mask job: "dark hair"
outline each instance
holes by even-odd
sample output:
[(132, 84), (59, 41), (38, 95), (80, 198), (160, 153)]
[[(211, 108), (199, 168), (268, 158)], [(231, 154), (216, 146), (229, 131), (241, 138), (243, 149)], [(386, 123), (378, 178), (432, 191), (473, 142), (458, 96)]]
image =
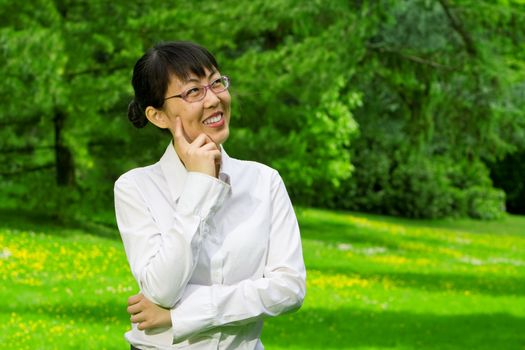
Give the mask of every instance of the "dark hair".
[(174, 75), (182, 81), (189, 80), (191, 72), (200, 78), (205, 77), (205, 69), (212, 70), (219, 69), (217, 62), (211, 53), (201, 46), (194, 43), (181, 41), (175, 41), (173, 42), (166, 42), (157, 44), (146, 52), (136, 63), (133, 70), (132, 85), (134, 89), (135, 96), (128, 106), (128, 117), (135, 127), (140, 128), (144, 127), (148, 121), (145, 115), (145, 109), (149, 106), (156, 108), (161, 108), (164, 103), (164, 97), (169, 84), (171, 75)]

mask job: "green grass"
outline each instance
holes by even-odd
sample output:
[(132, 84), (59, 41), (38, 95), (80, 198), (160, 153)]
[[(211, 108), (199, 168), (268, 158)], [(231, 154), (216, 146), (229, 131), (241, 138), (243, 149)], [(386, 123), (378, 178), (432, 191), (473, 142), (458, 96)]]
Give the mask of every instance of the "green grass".
[[(304, 306), (299, 312), (267, 320), (263, 334), (263, 341), (267, 349), (525, 349), (525, 217), (509, 216), (500, 221), (484, 222), (468, 220), (418, 221), (371, 215), (307, 209), (297, 211), (301, 226), (305, 259), (308, 271), (308, 291)], [(91, 223), (58, 225), (49, 217), (0, 211), (0, 345), (7, 349), (126, 349), (123, 334), (129, 327), (125, 306), (127, 297), (136, 290), (118, 234), (111, 226)]]

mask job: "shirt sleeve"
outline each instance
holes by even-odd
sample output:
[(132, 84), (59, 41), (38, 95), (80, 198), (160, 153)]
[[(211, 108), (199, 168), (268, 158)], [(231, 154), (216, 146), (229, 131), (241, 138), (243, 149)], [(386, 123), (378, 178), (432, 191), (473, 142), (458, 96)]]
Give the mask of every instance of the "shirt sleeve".
[(209, 286), (195, 285), (188, 285), (180, 301), (171, 311), (172, 324), (174, 336), (173, 341), (176, 343), (216, 327), (226, 325), (239, 325), (252, 322), (259, 318), (277, 315), (298, 309), (304, 300), (306, 289), (305, 282), (306, 274), (302, 252), (299, 228), (290, 200), (280, 176), (276, 173), (272, 182), (272, 206), (270, 239), (268, 256), (263, 277), (255, 280), (245, 280), (233, 285), (213, 285)]
[(152, 210), (133, 177), (128, 174), (124, 175), (117, 180), (114, 186), (116, 219), (132, 273), (137, 281), (143, 294), (150, 300), (157, 304), (168, 308), (173, 307), (180, 298), (194, 269), (203, 237), (207, 234), (208, 230), (207, 218), (215, 212), (223, 201), (230, 186), (215, 178), (203, 174), (190, 172), (187, 177), (184, 188), (176, 205), (172, 226), (167, 230), (160, 229), (152, 214)]

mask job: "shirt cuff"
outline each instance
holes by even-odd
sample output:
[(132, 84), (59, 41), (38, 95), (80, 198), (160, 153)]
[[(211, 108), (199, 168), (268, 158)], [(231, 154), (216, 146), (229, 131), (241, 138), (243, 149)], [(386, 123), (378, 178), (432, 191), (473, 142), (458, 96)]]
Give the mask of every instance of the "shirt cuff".
[(216, 212), (225, 199), (230, 190), (230, 186), (226, 183), (214, 177), (204, 174), (196, 172), (189, 172), (182, 192), (178, 200), (177, 208), (181, 213), (191, 215), (196, 215), (203, 219), (208, 217), (212, 213)]
[(193, 285), (188, 284), (183, 296), (177, 305), (170, 310), (172, 323), (173, 339), (173, 344), (181, 342), (195, 335), (206, 331), (214, 327), (217, 313), (217, 310), (213, 303), (212, 292), (212, 286)]

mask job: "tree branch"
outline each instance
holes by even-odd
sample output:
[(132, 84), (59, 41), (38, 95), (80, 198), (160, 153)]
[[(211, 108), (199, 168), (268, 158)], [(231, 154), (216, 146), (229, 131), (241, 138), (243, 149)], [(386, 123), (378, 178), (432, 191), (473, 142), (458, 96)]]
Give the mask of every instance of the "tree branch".
[(28, 146), (18, 147), (4, 148), (0, 148), (0, 155), (2, 155), (12, 153), (30, 153), (36, 150), (53, 150), (55, 146), (34, 146), (30, 145)]
[(106, 67), (102, 66), (83, 70), (75, 72), (70, 72), (65, 74), (67, 78), (73, 78), (80, 75), (91, 74), (99, 73), (104, 72), (113, 72), (124, 69), (128, 69), (130, 65), (122, 64), (121, 65), (117, 65), (112, 67)]
[(93, 147), (99, 147), (118, 146), (124, 146), (125, 144), (125, 142), (121, 140), (94, 140), (96, 141), (92, 141), (88, 142), (88, 147), (92, 148)]
[(393, 53), (398, 55), (408, 60), (415, 62), (419, 64), (427, 65), (436, 68), (441, 69), (452, 70), (456, 70), (456, 68), (449, 66), (424, 58), (417, 56), (404, 53), (401, 51), (389, 48), (367, 44), (367, 48), (377, 51), (382, 52)]
[(16, 119), (8, 120), (4, 121), (0, 121), (0, 127), (8, 126), (13, 125), (21, 125), (38, 123), (41, 119), (41, 117), (32, 117), (34, 118), (22, 119), (24, 120)]
[(458, 19), (452, 12), (449, 5), (448, 0), (438, 0), (442, 7), (451, 25), (455, 31), (459, 34), (463, 41), (466, 49), (467, 53), (472, 56), (477, 56), (477, 50), (472, 39), (470, 35), (464, 28), (462, 24)]
[(43, 165), (32, 167), (24, 168), (9, 172), (0, 172), (0, 176), (6, 177), (17, 176), (15, 175), (25, 174), (31, 172), (36, 172), (56, 167), (54, 163), (49, 163)]

